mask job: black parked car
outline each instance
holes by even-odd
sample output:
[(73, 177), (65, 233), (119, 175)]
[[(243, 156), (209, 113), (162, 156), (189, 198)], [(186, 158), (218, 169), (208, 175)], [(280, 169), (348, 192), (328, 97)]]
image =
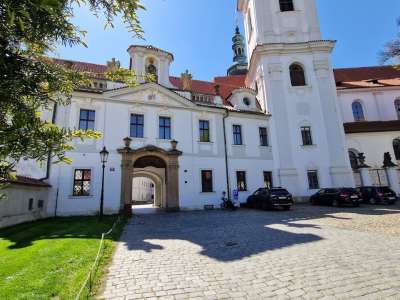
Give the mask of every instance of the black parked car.
[(361, 194), (354, 188), (328, 188), (326, 189), (322, 189), (315, 194), (310, 197), (310, 203), (313, 205), (331, 205), (337, 207), (345, 205), (351, 205), (355, 207), (359, 206), (362, 199)]
[(388, 187), (376, 187), (370, 186), (372, 187), (363, 187), (359, 188), (359, 190), (362, 196), (363, 200), (363, 202), (371, 204), (386, 204), (391, 205), (395, 203), (398, 199), (396, 193)]
[(256, 191), (250, 196), (248, 197), (246, 205), (248, 208), (265, 209), (283, 208), (285, 210), (289, 210), (293, 204), (293, 198), (291, 194), (287, 190), (283, 188), (261, 188)]

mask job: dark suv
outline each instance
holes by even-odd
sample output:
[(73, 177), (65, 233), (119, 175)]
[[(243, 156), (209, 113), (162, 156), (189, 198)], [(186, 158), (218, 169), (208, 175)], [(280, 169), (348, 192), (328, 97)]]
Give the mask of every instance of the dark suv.
[(390, 205), (394, 204), (397, 200), (397, 196), (395, 192), (388, 187), (375, 187), (371, 186), (369, 187), (363, 187), (359, 188), (360, 193), (362, 194), (363, 202), (371, 204), (386, 204)]
[(287, 190), (283, 188), (261, 188), (256, 191), (250, 196), (248, 197), (247, 201), (246, 206), (250, 208), (262, 209), (266, 210), (267, 209), (282, 208), (285, 210), (289, 210), (293, 204), (293, 198), (291, 194)]
[(338, 207), (345, 205), (351, 205), (357, 208), (362, 200), (361, 194), (354, 188), (328, 188), (326, 189), (322, 189), (315, 194), (310, 197), (310, 203), (313, 205), (330, 205)]

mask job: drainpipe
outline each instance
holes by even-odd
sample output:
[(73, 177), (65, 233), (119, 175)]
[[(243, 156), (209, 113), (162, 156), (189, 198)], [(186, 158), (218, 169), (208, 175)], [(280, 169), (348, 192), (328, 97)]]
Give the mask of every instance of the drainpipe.
[[(49, 179), (50, 175), (51, 163), (51, 151), (50, 150), (47, 157), (46, 172), (46, 177), (39, 179), (42, 180), (40, 181)], [(55, 124), (56, 120), (58, 106), (56, 102), (54, 102), (52, 118), (52, 124)]]
[(229, 177), (229, 165), (227, 149), (226, 127), (226, 120), (229, 116), (229, 110), (227, 109), (225, 109), (225, 113), (223, 119), (223, 127), (224, 145), (225, 164), (226, 174), (226, 178), (227, 192), (228, 200), (231, 200), (231, 193)]

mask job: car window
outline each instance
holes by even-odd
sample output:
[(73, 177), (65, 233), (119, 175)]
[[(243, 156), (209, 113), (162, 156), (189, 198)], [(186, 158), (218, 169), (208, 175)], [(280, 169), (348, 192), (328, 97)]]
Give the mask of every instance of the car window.
[(287, 192), (285, 193), (289, 192), (285, 189), (282, 189), (275, 188), (271, 189), (271, 192)]
[(387, 193), (389, 193), (393, 191), (388, 187), (378, 187), (377, 190), (378, 192)]

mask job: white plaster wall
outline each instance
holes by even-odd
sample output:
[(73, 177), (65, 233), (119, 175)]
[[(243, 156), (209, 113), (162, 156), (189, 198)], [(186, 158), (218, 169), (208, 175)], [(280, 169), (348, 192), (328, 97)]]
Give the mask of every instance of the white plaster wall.
[[(298, 0), (294, 1), (295, 7), (295, 11), (287, 12), (280, 12), (279, 1), (273, 1), (239, 0), (239, 8), (244, 15), (246, 36), (248, 43), (248, 50), (250, 58), (254, 49), (258, 44), (273, 43), (292, 43), (309, 41), (314, 40), (320, 40), (321, 36), (315, 0)], [(253, 20), (253, 33), (250, 34), (247, 20), (250, 13)]]
[(364, 114), (366, 121), (381, 121), (398, 120), (398, 116), (395, 107), (395, 100), (400, 98), (400, 88), (386, 88), (384, 89), (371, 89), (359, 90), (361, 89), (338, 91), (338, 97), (344, 122), (354, 122), (354, 118), (352, 110), (352, 103), (357, 100), (360, 101), (363, 107)]
[(372, 167), (380, 168), (383, 164), (383, 156), (385, 152), (390, 152), (393, 160), (396, 164), (393, 147), (393, 140), (400, 137), (400, 131), (396, 132), (386, 132), (368, 133), (346, 134), (346, 142), (348, 149), (354, 149), (360, 152), (365, 154), (366, 158), (366, 164)]
[[(41, 187), (34, 187), (14, 184), (1, 191), (6, 195), (4, 199), (0, 200), (0, 228), (14, 225), (25, 222), (33, 221), (38, 219), (47, 217), (46, 210), (48, 199), (49, 188)], [(33, 203), (32, 210), (29, 210), (29, 199), (33, 198)], [(38, 201), (43, 199), (43, 208), (38, 208)]]

